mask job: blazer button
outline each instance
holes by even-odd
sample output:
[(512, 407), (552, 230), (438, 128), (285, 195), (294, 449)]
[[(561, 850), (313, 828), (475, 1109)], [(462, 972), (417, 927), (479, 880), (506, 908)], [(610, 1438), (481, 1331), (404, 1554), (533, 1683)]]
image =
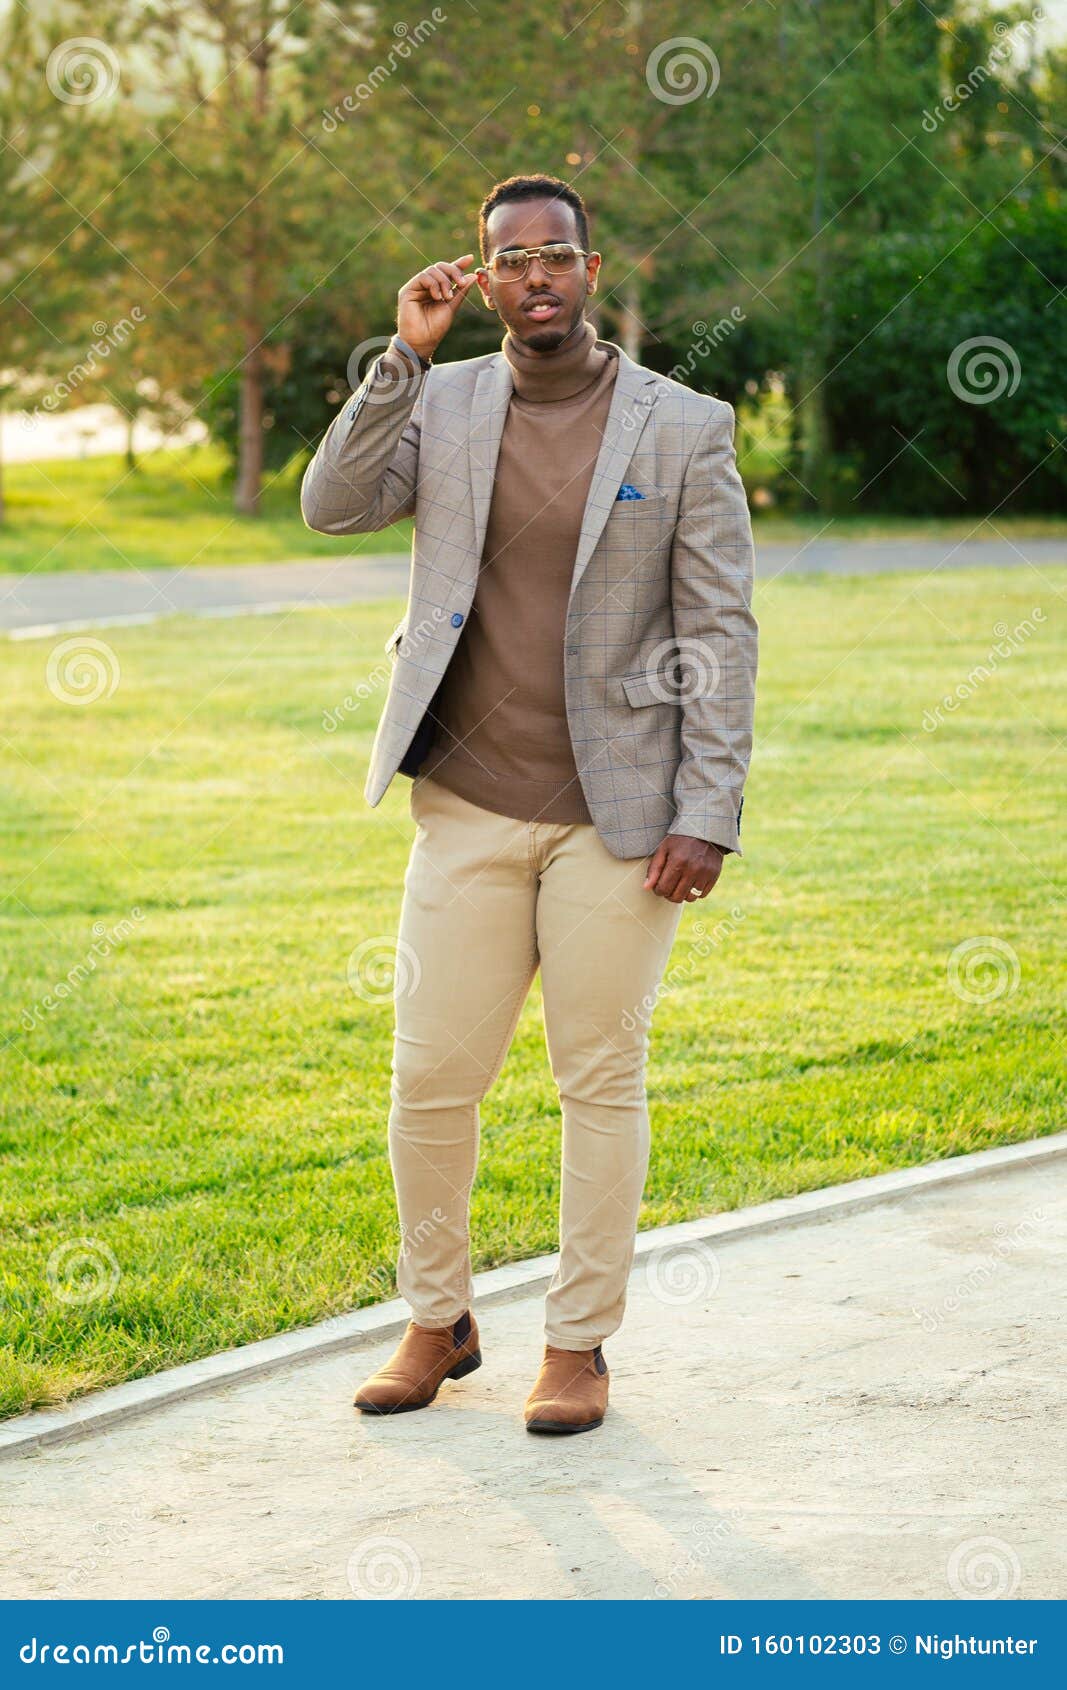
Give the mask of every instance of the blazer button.
[(464, 620), (464, 617), (462, 613), (456, 612), (451, 616), (451, 622), (452, 626), (457, 627), (461, 626)]

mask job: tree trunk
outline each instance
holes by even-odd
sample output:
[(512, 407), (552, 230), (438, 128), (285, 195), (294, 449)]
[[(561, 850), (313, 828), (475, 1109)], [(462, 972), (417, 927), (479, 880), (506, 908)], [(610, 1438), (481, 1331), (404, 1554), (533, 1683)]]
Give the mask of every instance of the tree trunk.
[[(828, 366), (829, 289), (824, 228), (826, 159), (822, 82), (815, 88), (812, 102), (813, 124), (813, 182), (811, 212), (812, 320), (801, 360), (801, 389), (800, 416), (802, 448), (800, 474), (806, 504), (813, 508), (824, 508), (830, 483), (829, 438), (825, 385)], [(821, 0), (810, 0), (811, 12), (818, 32)]]
[[(241, 515), (257, 516), (259, 512), (264, 453), (263, 430), (265, 372), (262, 347), (265, 316), (261, 298), (263, 279), (262, 271), (264, 247), (262, 209), (255, 197), (248, 208), (248, 242), (245, 267), (244, 352), (240, 376), (238, 471), (234, 505)], [(270, 51), (265, 39), (251, 58), (256, 74), (255, 110), (258, 125), (257, 136), (262, 137), (268, 112)]]
[(801, 357), (801, 391), (798, 407), (798, 429), (801, 448), (800, 479), (803, 488), (804, 502), (811, 508), (820, 508), (824, 502), (828, 468), (829, 434), (825, 402), (825, 363), (818, 345), (810, 345)]
[(6, 517), (3, 471), (3, 458), (2, 454), (3, 440), (3, 409), (0, 405), (0, 525), (4, 524)]
[(234, 505), (241, 515), (256, 516), (259, 510), (263, 462), (263, 445), (264, 375), (258, 339), (247, 350), (241, 366), (238, 474)]
[(126, 435), (125, 460), (128, 471), (134, 471), (138, 468), (134, 447), (134, 433), (136, 418), (132, 413), (126, 413)]
[(636, 273), (627, 277), (620, 290), (618, 297), (618, 334), (620, 347), (636, 362), (640, 362), (642, 343), (642, 325), (638, 314), (639, 300), (639, 278)]

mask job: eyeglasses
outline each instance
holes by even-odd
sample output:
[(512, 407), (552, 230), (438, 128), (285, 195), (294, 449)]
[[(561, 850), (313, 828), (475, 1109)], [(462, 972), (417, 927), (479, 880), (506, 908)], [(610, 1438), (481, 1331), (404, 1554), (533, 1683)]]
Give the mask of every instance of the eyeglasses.
[(499, 281), (519, 281), (526, 276), (531, 258), (538, 257), (548, 275), (562, 275), (571, 270), (580, 257), (587, 257), (591, 255), (569, 243), (554, 243), (534, 249), (508, 249), (495, 254), (485, 266)]

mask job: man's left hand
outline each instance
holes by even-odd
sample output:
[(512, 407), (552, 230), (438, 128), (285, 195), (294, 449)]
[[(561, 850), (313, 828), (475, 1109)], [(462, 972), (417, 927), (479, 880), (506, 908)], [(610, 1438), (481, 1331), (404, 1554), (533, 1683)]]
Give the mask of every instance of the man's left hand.
[(693, 837), (668, 834), (653, 854), (643, 888), (654, 890), (656, 894), (677, 903), (692, 902), (707, 895), (716, 883), (721, 872), (724, 854), (716, 845)]

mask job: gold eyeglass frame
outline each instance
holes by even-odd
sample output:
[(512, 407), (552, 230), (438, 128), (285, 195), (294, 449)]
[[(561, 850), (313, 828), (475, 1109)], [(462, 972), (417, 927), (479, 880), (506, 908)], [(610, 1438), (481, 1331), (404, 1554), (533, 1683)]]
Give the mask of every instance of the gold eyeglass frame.
[(552, 242), (533, 249), (506, 249), (506, 256), (517, 259), (520, 255), (525, 259), (523, 271), (517, 276), (500, 276), (494, 268), (497, 258), (505, 254), (495, 254), (488, 263), (478, 267), (488, 274), (492, 274), (499, 283), (523, 281), (528, 273), (531, 258), (536, 257), (541, 261), (547, 275), (566, 275), (568, 270), (554, 272), (549, 269), (542, 256), (544, 252), (565, 247), (577, 258), (591, 256), (590, 252), (578, 248), (569, 242)]

